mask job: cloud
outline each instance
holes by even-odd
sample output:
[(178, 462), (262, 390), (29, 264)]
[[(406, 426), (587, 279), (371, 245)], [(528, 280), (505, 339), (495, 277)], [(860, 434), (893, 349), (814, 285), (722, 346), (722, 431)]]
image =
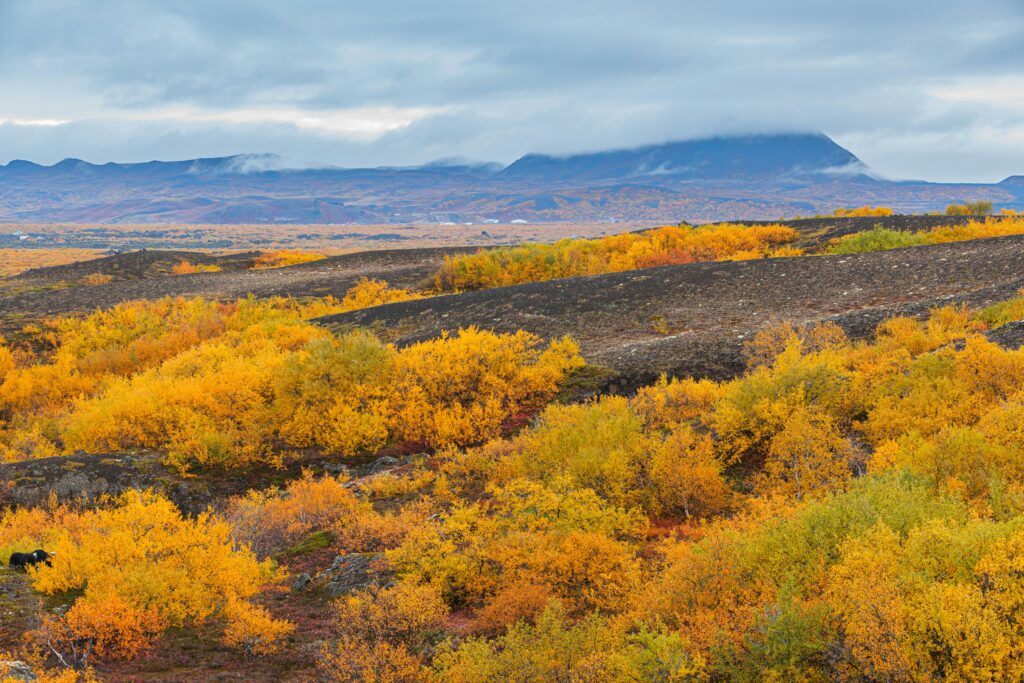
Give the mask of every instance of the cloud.
[[(339, 165), (416, 163), (454, 155), (507, 162), (528, 151), (560, 153), (625, 146), (718, 133), (806, 129), (828, 132), (886, 176), (990, 180), (1023, 170), (1024, 143), (1018, 140), (1024, 57), (1024, 9), (1018, 0), (976, 0), (969, 4), (917, 0), (823, 3), (810, 0), (724, 0), (714, 3), (590, 0), (493, 2), (388, 0), (366, 3), (331, 0), (212, 0), (200, 3), (165, 3), (143, 0), (1, 0), (0, 15), (0, 155), (51, 162), (67, 156), (120, 161), (267, 152)], [(1001, 151), (990, 142), (1003, 133), (1007, 142)]]
[(70, 121), (58, 119), (30, 119), (16, 118), (0, 117), (0, 126), (8, 125), (13, 126), (37, 126), (50, 127), (64, 125)]

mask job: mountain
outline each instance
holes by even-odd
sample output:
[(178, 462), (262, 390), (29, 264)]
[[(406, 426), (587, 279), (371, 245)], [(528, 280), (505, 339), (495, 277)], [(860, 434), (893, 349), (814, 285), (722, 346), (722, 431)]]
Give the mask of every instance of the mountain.
[(48, 167), (19, 160), (0, 166), (0, 223), (336, 223), (553, 222), (598, 222), (643, 221), (654, 223), (732, 219), (762, 219), (830, 212), (838, 206), (882, 204), (904, 211), (936, 210), (953, 201), (989, 199), (999, 206), (1024, 209), (1024, 176), (1013, 176), (998, 184), (944, 184), (910, 181), (892, 182), (876, 178), (859, 158), (823, 134), (782, 134), (709, 138), (566, 156), (528, 154), (508, 166), (447, 159), (416, 167), (346, 168), (298, 162), (267, 154), (123, 164), (94, 164), (70, 158)]
[(853, 154), (822, 134), (788, 134), (784, 135), (719, 137), (700, 140), (683, 141), (623, 150), (606, 151), (562, 157), (534, 154), (524, 156), (506, 168), (501, 175), (506, 177), (554, 180), (719, 179), (738, 179), (800, 177), (838, 173), (846, 175), (866, 174), (868, 168)]

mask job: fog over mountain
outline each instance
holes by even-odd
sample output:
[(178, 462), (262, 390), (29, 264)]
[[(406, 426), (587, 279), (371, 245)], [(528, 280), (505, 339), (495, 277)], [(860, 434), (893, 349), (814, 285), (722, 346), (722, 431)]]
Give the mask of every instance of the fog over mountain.
[(893, 182), (880, 177), (858, 157), (823, 134), (786, 134), (703, 138), (633, 148), (569, 155), (528, 154), (508, 165), (447, 158), (421, 166), (344, 168), (264, 154), (123, 164), (95, 164), (68, 158), (48, 167), (19, 159), (0, 167), (0, 222), (155, 223), (329, 223), (650, 221), (656, 223), (744, 218), (763, 219), (831, 211), (838, 206), (882, 203), (904, 211), (938, 210), (954, 200), (989, 199), (1001, 207), (1024, 208), (1024, 184), (1016, 177), (999, 184), (939, 184), (916, 181)]

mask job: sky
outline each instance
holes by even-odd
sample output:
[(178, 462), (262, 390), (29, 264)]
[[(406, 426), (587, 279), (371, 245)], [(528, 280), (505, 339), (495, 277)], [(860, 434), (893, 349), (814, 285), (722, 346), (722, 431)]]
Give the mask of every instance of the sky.
[(528, 152), (565, 153), (625, 147), (719, 134), (824, 131), (886, 178), (988, 182), (1024, 172), (1024, 0), (581, 0), (364, 0), (114, 1), (0, 0), (0, 163), (19, 158), (49, 164), (71, 156), (93, 162), (167, 160), (249, 153), (279, 153), (287, 165), (328, 164), (343, 166), (411, 165), (448, 157), (507, 163)]

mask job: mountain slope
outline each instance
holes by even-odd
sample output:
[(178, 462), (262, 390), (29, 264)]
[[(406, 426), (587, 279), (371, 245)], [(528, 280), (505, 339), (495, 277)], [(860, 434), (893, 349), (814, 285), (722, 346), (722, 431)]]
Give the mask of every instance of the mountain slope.
[(697, 179), (724, 179), (771, 178), (836, 173), (851, 175), (867, 172), (867, 167), (853, 154), (822, 134), (787, 134), (775, 135), (720, 137), (647, 146), (638, 148), (559, 157), (536, 154), (527, 155), (507, 167), (501, 175), (505, 177), (520, 178), (526, 177), (545, 180), (648, 179), (662, 177)]

